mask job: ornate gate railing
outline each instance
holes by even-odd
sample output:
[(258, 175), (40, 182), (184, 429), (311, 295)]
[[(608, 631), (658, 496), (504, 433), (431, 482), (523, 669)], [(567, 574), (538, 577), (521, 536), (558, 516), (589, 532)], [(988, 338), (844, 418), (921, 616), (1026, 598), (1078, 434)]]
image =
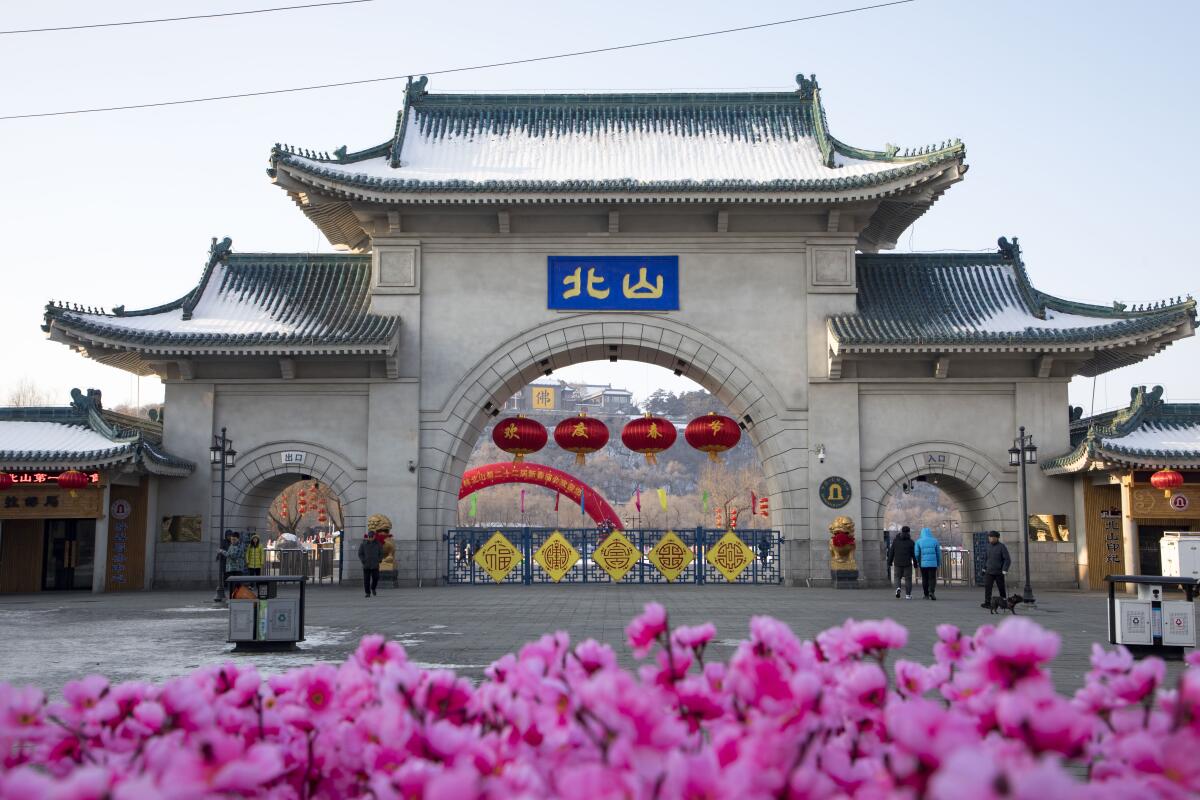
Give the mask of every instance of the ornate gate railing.
[[(560, 532), (579, 554), (580, 558), (562, 578), (560, 583), (614, 583), (613, 579), (593, 558), (593, 554), (609, 534), (593, 529), (520, 528), (458, 528), (448, 530), (444, 537), (447, 544), (446, 582), (452, 584), (494, 584), (494, 578), (476, 562), (475, 556), (496, 532), (503, 534), (522, 557), (501, 582), (528, 585), (554, 582), (553, 578), (534, 561), (534, 555), (553, 533)], [(693, 558), (674, 581), (668, 581), (647, 556), (667, 531), (663, 529), (639, 529), (622, 531), (642, 556), (618, 582), (624, 584), (688, 584), (727, 583), (726, 577), (706, 557), (728, 531), (718, 529), (695, 528), (674, 531)], [(782, 582), (781, 557), (781, 537), (778, 531), (749, 529), (734, 532), (753, 556), (733, 582), (741, 584), (778, 584)]]

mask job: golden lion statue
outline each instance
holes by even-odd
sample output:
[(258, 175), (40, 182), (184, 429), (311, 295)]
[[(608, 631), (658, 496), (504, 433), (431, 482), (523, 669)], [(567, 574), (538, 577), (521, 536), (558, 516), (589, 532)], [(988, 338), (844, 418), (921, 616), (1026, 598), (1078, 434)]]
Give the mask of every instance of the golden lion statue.
[(829, 547), (831, 562), (831, 569), (838, 571), (848, 571), (857, 570), (855, 555), (856, 546), (854, 521), (849, 516), (840, 516), (835, 518), (829, 526), (830, 536)]

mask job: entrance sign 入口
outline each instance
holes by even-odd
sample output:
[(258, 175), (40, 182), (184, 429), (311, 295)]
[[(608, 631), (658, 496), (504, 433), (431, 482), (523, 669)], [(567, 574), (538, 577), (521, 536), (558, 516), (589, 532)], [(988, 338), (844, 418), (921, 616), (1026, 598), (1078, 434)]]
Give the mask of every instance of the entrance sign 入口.
[(548, 305), (549, 309), (572, 310), (665, 311), (679, 310), (679, 256), (549, 256), (548, 261)]

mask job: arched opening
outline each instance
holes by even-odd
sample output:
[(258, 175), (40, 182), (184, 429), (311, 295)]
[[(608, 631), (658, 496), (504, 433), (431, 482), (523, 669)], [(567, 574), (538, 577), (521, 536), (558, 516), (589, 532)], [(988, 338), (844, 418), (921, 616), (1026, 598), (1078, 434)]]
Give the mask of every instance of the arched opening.
[(885, 540), (893, 535), (890, 529), (907, 524), (915, 536), (922, 526), (929, 526), (944, 546), (961, 548), (961, 554), (951, 557), (960, 562), (961, 575), (952, 576), (970, 585), (974, 582), (974, 553), (979, 536), (989, 530), (999, 530), (1009, 544), (1015, 570), (1020, 548), (1012, 546), (1016, 540), (1017, 518), (1013, 475), (985, 456), (961, 445), (942, 442), (914, 444), (892, 454), (873, 471), (864, 475), (864, 529), (867, 541), (877, 541), (877, 547), (867, 549), (868, 575), (874, 581), (882, 581), (886, 577)]
[[(588, 486), (616, 510), (616, 527), (638, 529), (736, 528), (740, 530), (771, 528), (771, 499), (762, 463), (744, 420), (738, 426), (738, 443), (715, 459), (687, 444), (683, 431), (690, 420), (713, 413), (732, 418), (732, 410), (695, 381), (654, 364), (601, 362), (586, 362), (536, 378), (503, 400), (497, 415), (486, 421), (472, 452), (465, 475), (474, 478), (485, 465), (512, 459), (493, 440), (495, 426), (517, 415), (535, 420), (547, 428), (548, 440), (544, 448), (525, 457), (524, 464), (544, 467)], [(597, 521), (591, 509), (583, 515), (576, 497), (551, 485), (534, 486), (528, 481), (484, 488), (471, 499), (465, 479), (456, 521), (459, 526), (576, 528)], [(624, 445), (620, 434), (627, 423), (648, 414), (668, 420), (678, 435), (672, 447), (656, 455), (656, 464)], [(608, 444), (582, 458), (562, 448), (554, 441), (555, 426), (582, 413), (606, 426)]]
[(460, 482), (475, 447), (490, 422), (502, 413), (505, 401), (535, 379), (587, 361), (633, 361), (659, 366), (696, 382), (720, 401), (743, 429), (743, 436), (754, 450), (762, 467), (768, 501), (770, 527), (783, 534), (783, 571), (790, 580), (802, 580), (813, 571), (809, 540), (808, 470), (810, 461), (806, 391), (802, 369), (788, 386), (776, 387), (747, 355), (673, 318), (592, 313), (562, 317), (535, 327), (503, 343), (462, 373), (441, 407), (421, 412), (419, 536), (423, 550), (437, 555), (424, 569), (427, 575), (447, 561), (444, 533), (458, 523)]
[[(225, 527), (249, 534), (255, 533), (275, 547), (280, 547), (284, 532), (294, 534), (302, 552), (306, 545), (313, 554), (310, 565), (305, 558), (305, 564), (314, 578), (348, 577), (360, 574), (359, 562), (353, 557), (357, 543), (365, 531), (366, 480), (343, 457), (310, 444), (287, 443), (264, 445), (241, 456), (234, 470), (227, 475), (225, 514)], [(219, 487), (214, 483), (212, 520), (216, 524), (219, 501)], [(304, 514), (299, 513), (301, 487), (305, 489)], [(281, 501), (285, 501), (288, 509), (285, 521)], [(325, 515), (319, 513), (323, 504)]]

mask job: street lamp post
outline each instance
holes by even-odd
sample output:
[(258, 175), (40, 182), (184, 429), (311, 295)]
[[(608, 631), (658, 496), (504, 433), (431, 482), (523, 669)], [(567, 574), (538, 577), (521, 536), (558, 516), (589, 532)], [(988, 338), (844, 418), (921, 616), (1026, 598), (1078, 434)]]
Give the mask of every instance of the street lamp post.
[[(235, 464), (236, 451), (232, 447), (232, 441), (226, 435), (227, 429), (223, 427), (219, 436), (214, 435), (213, 444), (210, 448), (210, 463), (215, 468), (219, 468), (220, 483), (219, 506), (219, 521), (218, 540), (222, 546), (225, 541), (225, 505), (226, 471), (233, 468)], [(214, 602), (222, 602), (225, 598), (225, 584), (226, 578), (224, 565), (220, 570), (219, 579)]]
[(1023, 602), (1031, 604), (1035, 602), (1032, 590), (1030, 572), (1031, 572), (1028, 527), (1028, 512), (1026, 464), (1037, 464), (1037, 449), (1031, 434), (1027, 436), (1024, 425), (1019, 427), (1019, 437), (1014, 439), (1013, 447), (1009, 451), (1009, 465), (1018, 467), (1020, 480), (1019, 511), (1020, 518), (1018, 531), (1024, 542), (1024, 564), (1025, 582), (1023, 592)]

